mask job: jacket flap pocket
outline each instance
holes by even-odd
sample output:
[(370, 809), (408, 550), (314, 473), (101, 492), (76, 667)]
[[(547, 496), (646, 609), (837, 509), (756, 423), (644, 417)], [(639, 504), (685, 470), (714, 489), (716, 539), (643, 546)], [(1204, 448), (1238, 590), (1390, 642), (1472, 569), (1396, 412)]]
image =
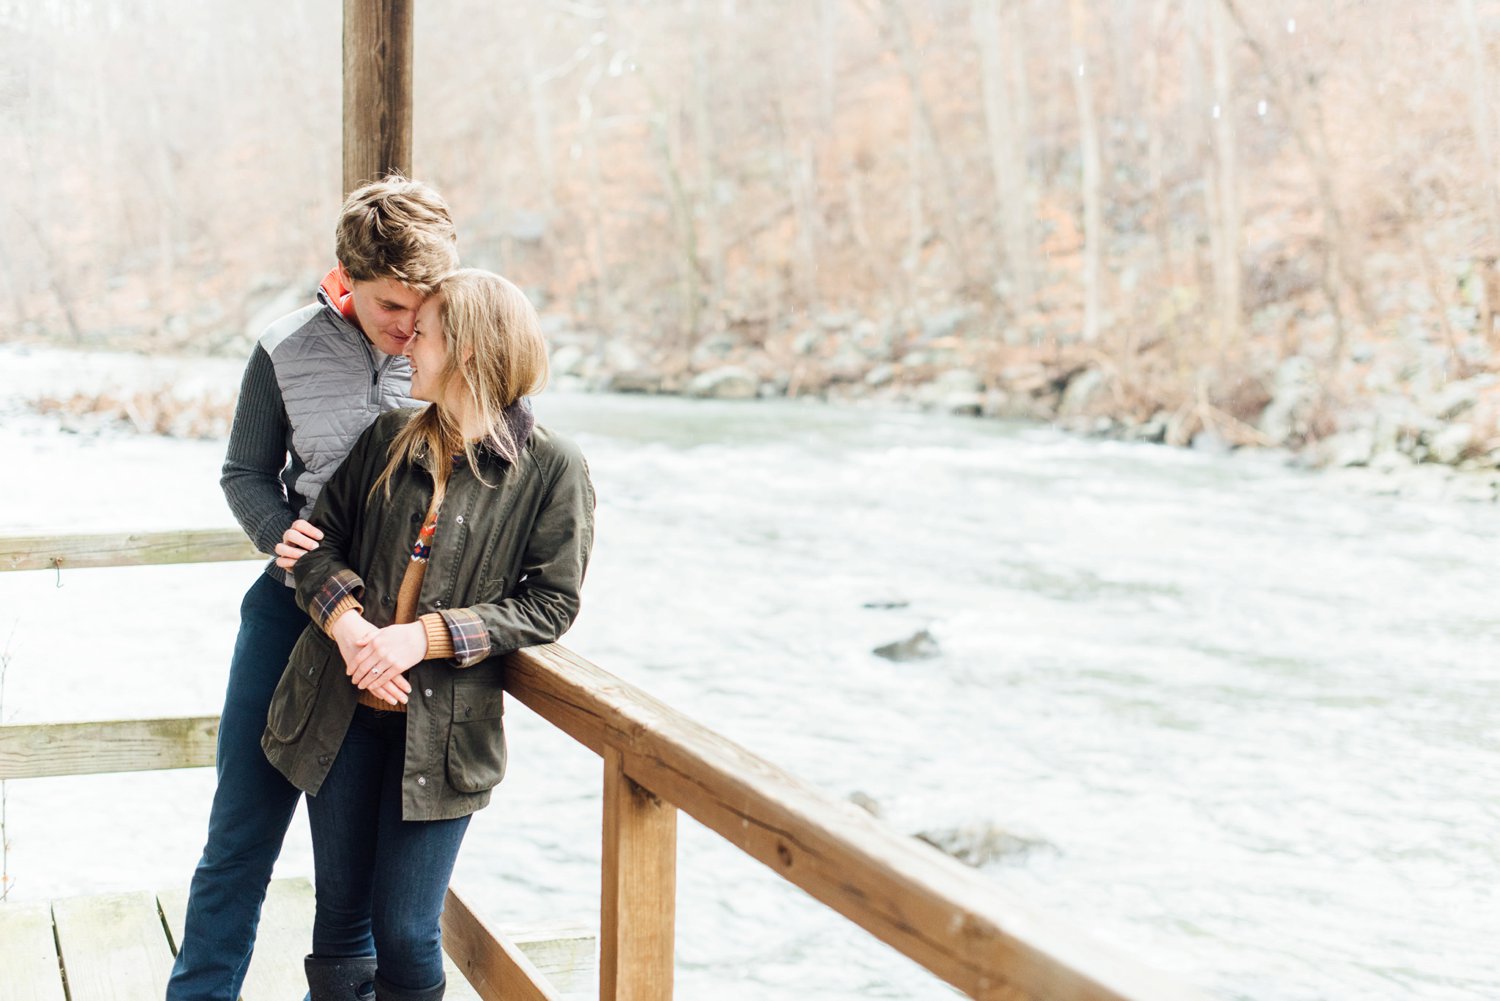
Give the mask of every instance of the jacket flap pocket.
[(494, 787), (503, 777), (506, 765), (506, 753), (503, 718), (503, 691), (497, 679), (485, 678), (471, 680), (460, 678), (454, 685), (453, 720), (450, 726), (447, 751), (447, 768), (449, 783), (458, 793), (477, 794)]
[(497, 683), (486, 681), (479, 683), (465, 683), (468, 679), (459, 678), (455, 683), (453, 701), (453, 721), (457, 723), (500, 718), (503, 714), (503, 689)]
[(293, 654), (273, 695), (267, 717), (267, 731), (277, 742), (288, 743), (297, 739), (306, 727), (317, 701), (321, 677), (330, 660), (338, 660), (340, 656), (336, 646), (329, 650), (310, 644), (300, 644)]

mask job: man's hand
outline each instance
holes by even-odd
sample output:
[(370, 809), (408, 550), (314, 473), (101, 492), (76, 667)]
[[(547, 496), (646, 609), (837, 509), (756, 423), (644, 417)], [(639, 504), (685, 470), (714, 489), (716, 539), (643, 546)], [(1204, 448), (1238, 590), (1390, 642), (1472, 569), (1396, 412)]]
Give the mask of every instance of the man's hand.
[(282, 569), (289, 571), (306, 552), (316, 549), (324, 534), (320, 529), (304, 519), (297, 519), (283, 535), (283, 540), (275, 545), (276, 565)]
[(346, 662), (346, 670), (354, 684), (362, 690), (369, 690), (399, 680), (410, 692), (410, 686), (402, 674), (425, 658), (427, 651), (427, 640), (425, 630), (419, 622), (385, 626), (357, 642), (358, 650), (353, 661)]

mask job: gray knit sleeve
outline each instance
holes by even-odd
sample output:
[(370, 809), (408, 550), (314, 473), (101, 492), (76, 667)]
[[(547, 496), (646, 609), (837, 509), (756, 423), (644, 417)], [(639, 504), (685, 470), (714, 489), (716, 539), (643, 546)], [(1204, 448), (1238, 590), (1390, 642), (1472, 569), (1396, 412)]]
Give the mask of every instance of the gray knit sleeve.
[(295, 519), (280, 475), (286, 463), (289, 426), (282, 394), (271, 359), (263, 346), (257, 345), (244, 372), (220, 483), (232, 513), (251, 541), (263, 552), (270, 554)]

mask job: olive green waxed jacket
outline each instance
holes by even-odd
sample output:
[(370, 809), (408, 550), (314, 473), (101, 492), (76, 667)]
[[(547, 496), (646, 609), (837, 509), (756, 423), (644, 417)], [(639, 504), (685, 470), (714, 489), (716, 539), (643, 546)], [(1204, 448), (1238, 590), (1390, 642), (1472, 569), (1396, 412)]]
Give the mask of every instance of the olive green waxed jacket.
[[(415, 614), (439, 612), (454, 639), (455, 658), (423, 661), (406, 672), (412, 687), (407, 716), (401, 816), (406, 820), (439, 820), (467, 815), (485, 806), (505, 770), (501, 654), (558, 639), (574, 621), (592, 543), (594, 495), (584, 458), (572, 442), (540, 426), (531, 427), (527, 412), (524, 445), (515, 464), (482, 452), (483, 483), (464, 462), (456, 464), (449, 478)], [(294, 567), (298, 601), (313, 619), (296, 644), (271, 702), (262, 746), (271, 764), (306, 793), (317, 795), (352, 721), (359, 693), (349, 679), (335, 642), (321, 629), (323, 618), (346, 594), (356, 595), (374, 626), (390, 625), (412, 546), (431, 501), (434, 482), (427, 470), (405, 465), (392, 477), (390, 497), (369, 491), (386, 464), (392, 439), (415, 411), (385, 413), (363, 434), (322, 492), (310, 520), (326, 534)]]

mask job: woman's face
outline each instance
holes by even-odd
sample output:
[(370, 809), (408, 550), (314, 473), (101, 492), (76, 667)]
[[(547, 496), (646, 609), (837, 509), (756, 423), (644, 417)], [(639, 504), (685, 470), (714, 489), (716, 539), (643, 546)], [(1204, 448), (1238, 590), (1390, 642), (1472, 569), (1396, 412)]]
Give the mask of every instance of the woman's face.
[(427, 298), (417, 312), (414, 333), (402, 352), (410, 359), (412, 370), (411, 397), (423, 401), (444, 404), (446, 387), (442, 382), (448, 359), (446, 339), (441, 323), (439, 309), (440, 301), (438, 295)]

